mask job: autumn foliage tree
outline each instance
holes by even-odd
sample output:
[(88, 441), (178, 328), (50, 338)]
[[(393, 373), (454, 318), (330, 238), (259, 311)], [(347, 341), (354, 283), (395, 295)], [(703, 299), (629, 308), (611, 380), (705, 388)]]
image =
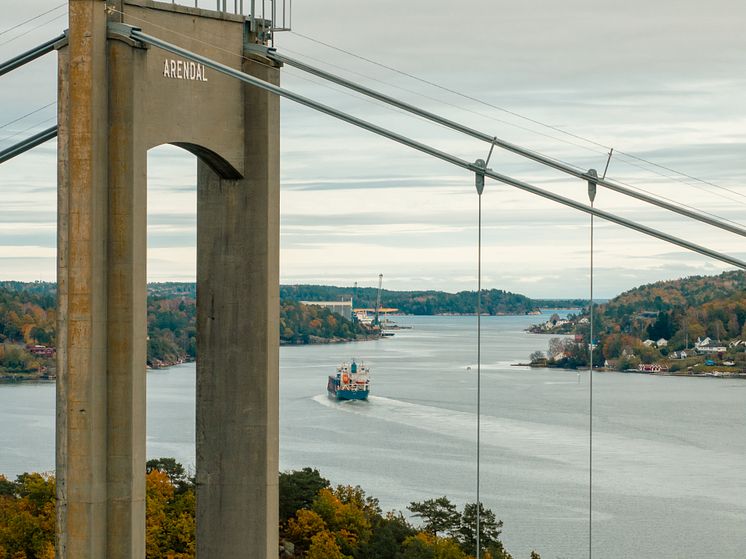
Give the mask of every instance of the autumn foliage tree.
[(55, 480), (53, 476), (34, 473), (26, 473), (19, 476), (14, 483), (0, 475), (0, 559), (54, 559), (55, 523)]
[(329, 339), (333, 338), (349, 340), (372, 334), (372, 330), (361, 324), (356, 324), (322, 306), (300, 303), (296, 301), (287, 300), (282, 302), (280, 312), (280, 337), (281, 343), (290, 344), (297, 344), (308, 343), (314, 338), (324, 338)]
[(154, 469), (146, 475), (146, 552), (148, 558), (179, 559), (190, 559), (195, 557), (195, 518), (196, 500), (193, 486), (181, 492), (176, 492), (177, 486), (167, 473), (158, 469)]
[[(445, 496), (420, 503), (412, 503), (428, 526), (421, 530), (414, 527), (398, 512), (382, 513), (378, 500), (369, 496), (358, 486), (341, 485), (334, 488), (315, 470), (307, 468), (299, 471), (282, 473), (280, 500), (286, 504), (295, 503), (299, 508), (279, 526), (281, 546), (277, 556), (283, 559), (473, 559), (475, 505), (466, 505), (463, 514), (459, 514)], [(195, 537), (195, 493), (194, 478), (189, 477), (182, 466), (171, 458), (148, 460), (146, 476), (146, 555), (148, 559), (194, 559), (196, 554)], [(24, 474), (12, 482), (0, 475), (0, 559), (54, 559), (55, 523), (55, 481), (52, 475)], [(484, 559), (512, 559), (498, 539), (501, 524), (490, 510), (482, 507), (481, 541)], [(447, 521), (432, 522), (444, 512)]]

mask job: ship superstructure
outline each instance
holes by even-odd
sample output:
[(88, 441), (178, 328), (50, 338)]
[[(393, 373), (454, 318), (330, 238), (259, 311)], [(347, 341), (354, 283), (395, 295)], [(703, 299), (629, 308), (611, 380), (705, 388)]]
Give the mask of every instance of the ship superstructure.
[(369, 370), (364, 364), (359, 364), (354, 360), (350, 363), (343, 363), (338, 367), (335, 375), (330, 375), (328, 378), (327, 390), (330, 397), (334, 397), (338, 400), (364, 400), (368, 398), (370, 381)]

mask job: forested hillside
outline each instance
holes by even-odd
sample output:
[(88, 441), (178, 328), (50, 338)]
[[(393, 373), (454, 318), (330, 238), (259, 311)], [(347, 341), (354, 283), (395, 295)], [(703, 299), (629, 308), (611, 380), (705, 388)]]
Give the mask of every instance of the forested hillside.
[[(34, 347), (54, 348), (56, 344), (56, 284), (45, 282), (28, 283), (16, 282), (0, 282), (0, 377), (19, 378), (23, 375), (54, 372), (54, 356), (52, 352), (42, 353), (45, 349)], [(194, 283), (168, 283), (148, 285), (147, 326), (148, 330), (147, 363), (154, 368), (192, 360), (196, 357), (196, 291)], [(352, 322), (321, 307), (284, 300), (280, 310), (280, 342), (286, 344), (321, 343), (362, 339), (378, 336), (378, 330)]]
[[(693, 374), (706, 374), (714, 371), (741, 375), (746, 368), (746, 272), (734, 271), (714, 276), (695, 276), (674, 280), (657, 282), (632, 289), (594, 308), (594, 341), (600, 350), (594, 353), (594, 365), (601, 366), (607, 363), (612, 367), (622, 370), (638, 367), (642, 364), (658, 364), (667, 371), (689, 371)], [(572, 333), (578, 335), (576, 340), (554, 338), (551, 342), (546, 359), (549, 365), (577, 367), (587, 366), (588, 352), (589, 321), (587, 311), (567, 321), (551, 321), (531, 328), (533, 332)], [(537, 351), (532, 357), (532, 361), (539, 363), (546, 358)]]
[[(396, 308), (402, 313), (420, 315), (453, 314), (474, 314), (476, 310), (476, 291), (465, 291), (454, 293), (439, 291), (396, 291), (383, 289), (381, 296), (381, 306)], [(359, 288), (310, 285), (283, 285), (280, 289), (280, 298), (299, 301), (348, 300), (354, 298), (353, 304), (357, 308), (375, 308), (378, 288)], [(537, 308), (535, 303), (527, 297), (501, 290), (492, 289), (482, 291), (482, 312), (493, 315), (504, 314), (524, 314)]]
[(56, 285), (49, 283), (0, 282), (0, 342), (7, 340), (46, 344), (54, 342), (54, 335), (56, 316)]
[(55, 346), (56, 312), (56, 294), (54, 284), (42, 283), (0, 282), (0, 376), (21, 374), (31, 371), (43, 374), (51, 361), (49, 356), (36, 355), (26, 349), (26, 345), (36, 345)]
[(746, 272), (734, 271), (715, 276), (695, 276), (645, 285), (625, 292), (599, 307), (599, 312), (607, 329), (628, 333), (656, 340), (660, 338), (674, 339), (674, 345), (684, 344), (688, 335), (690, 340), (706, 336), (719, 340), (729, 340), (733, 338), (746, 337)]
[(662, 311), (671, 309), (678, 306), (699, 306), (711, 301), (727, 299), (734, 297), (746, 297), (746, 272), (740, 271), (733, 271), (723, 273), (717, 276), (692, 276), (675, 280), (662, 281), (637, 287), (621, 294), (607, 302), (605, 314), (612, 316), (621, 316), (635, 311), (648, 310)]

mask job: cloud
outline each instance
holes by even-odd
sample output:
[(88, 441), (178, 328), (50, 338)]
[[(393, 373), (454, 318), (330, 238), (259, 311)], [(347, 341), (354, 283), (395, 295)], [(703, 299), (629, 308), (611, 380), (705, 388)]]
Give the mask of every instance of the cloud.
[[(746, 110), (743, 100), (746, 4), (726, 0), (600, 4), (584, 0), (517, 2), (476, 0), (465, 5), (421, 0), (365, 2), (320, 1), (293, 3), (295, 32), (276, 35), (278, 49), (477, 129), (583, 168), (604, 169), (609, 146), (615, 149), (608, 176), (731, 220), (744, 221)], [(281, 178), (283, 281), (352, 284), (385, 273), (387, 285), (404, 289), (431, 287), (453, 291), (471, 288), (475, 276), (476, 200), (472, 174), (283, 100)], [(494, 286), (537, 296), (582, 296), (587, 286), (588, 216), (489, 180), (483, 198), (485, 275)], [(0, 166), (0, 238), (2, 275), (22, 278), (54, 277), (56, 144), (51, 142)], [(148, 152), (149, 270), (150, 279), (193, 279), (195, 251), (196, 158), (172, 146), (161, 146)], [(598, 291), (609, 296), (640, 283), (681, 275), (721, 271), (722, 265), (596, 219)], [(300, 78), (298, 72), (285, 67), (281, 81), (289, 88), (471, 161), (486, 157), (490, 146), (319, 83)], [(596, 206), (723, 251), (743, 255), (741, 239), (600, 188)], [(0, 95), (0, 125), (53, 100), (56, 95), (54, 54), (5, 77)], [(492, 169), (586, 203), (585, 183), (496, 149), (489, 163)], [(55, 0), (32, 0), (4, 5), (5, 27), (55, 6)], [(43, 41), (64, 27), (63, 19), (0, 48), (2, 60)], [(737, 191), (730, 193), (624, 156), (624, 151)], [(303, 33), (403, 71), (398, 73), (302, 37)], [(434, 87), (405, 75), (414, 74), (448, 89)], [(551, 129), (512, 113), (550, 124)]]

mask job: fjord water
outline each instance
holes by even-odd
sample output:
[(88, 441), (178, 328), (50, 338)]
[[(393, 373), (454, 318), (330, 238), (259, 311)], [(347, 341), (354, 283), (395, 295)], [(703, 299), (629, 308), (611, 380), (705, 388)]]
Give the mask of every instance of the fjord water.
[[(446, 495), (459, 505), (475, 500), (476, 380), (476, 317), (399, 317), (397, 321), (414, 329), (398, 331), (393, 338), (349, 344), (288, 347), (281, 348), (281, 469), (313, 466), (334, 483), (359, 484), (386, 509), (404, 509), (409, 502)], [(664, 377), (633, 374), (594, 373), (593, 555), (607, 559), (712, 557), (738, 559), (746, 557), (746, 381)], [(537, 349), (545, 350), (549, 336), (530, 335), (523, 328), (546, 317), (483, 317), (482, 416), (482, 501), (504, 521), (502, 540), (517, 559), (536, 549), (544, 559), (575, 559), (588, 556), (588, 373), (511, 366)], [(54, 386), (47, 384), (0, 385), (0, 472), (12, 475), (28, 470), (53, 469)], [(173, 456), (186, 464), (194, 464), (194, 364), (148, 372), (148, 457)], [(326, 378), (340, 362), (354, 357), (365, 362), (372, 370), (371, 397), (368, 402), (334, 402), (325, 395)]]

